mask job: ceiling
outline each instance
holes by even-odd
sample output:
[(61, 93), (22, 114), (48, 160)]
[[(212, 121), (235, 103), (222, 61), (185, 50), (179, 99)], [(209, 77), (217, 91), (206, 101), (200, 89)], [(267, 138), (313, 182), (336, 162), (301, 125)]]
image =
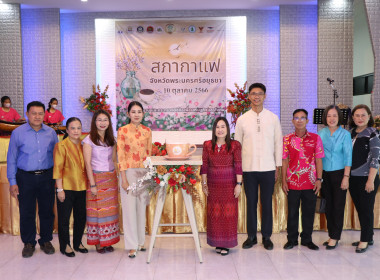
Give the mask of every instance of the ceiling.
[(317, 0), (88, 0), (88, 2), (81, 2), (81, 0), (0, 0), (0, 3), (17, 3), (22, 4), (22, 8), (59, 8), (65, 11), (85, 12), (108, 11), (141, 11), (164, 10), (196, 10), (235, 9), (277, 9), (279, 5), (300, 4), (304, 5), (313, 4), (317, 4)]

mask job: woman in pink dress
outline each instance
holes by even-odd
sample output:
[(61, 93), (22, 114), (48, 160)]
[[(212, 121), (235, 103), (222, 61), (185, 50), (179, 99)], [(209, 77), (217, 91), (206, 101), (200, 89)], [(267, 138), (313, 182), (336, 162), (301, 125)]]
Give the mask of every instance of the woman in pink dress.
[(120, 241), (119, 230), (119, 213), (117, 167), (116, 142), (113, 133), (111, 118), (108, 112), (100, 110), (93, 114), (90, 133), (83, 141), (83, 151), (86, 168), (90, 186), (87, 192), (87, 241), (88, 245), (95, 245), (97, 253), (113, 252), (114, 248), (111, 246)]
[(65, 119), (61, 112), (57, 109), (56, 109), (58, 105), (58, 100), (55, 98), (51, 98), (51, 99), (48, 105), (48, 109), (46, 111), (44, 119), (44, 123), (47, 124), (58, 124), (58, 125), (62, 124), (63, 120)]
[(230, 129), (227, 119), (223, 117), (218, 117), (214, 122), (212, 134), (212, 140), (205, 141), (203, 145), (203, 163), (201, 171), (203, 191), (207, 197), (207, 243), (211, 246), (216, 248), (216, 252), (224, 256), (229, 253), (229, 248), (237, 246), (238, 198), (241, 192), (242, 178), (241, 144), (237, 141), (230, 139)]
[(10, 97), (6, 96), (3, 96), (1, 99), (0, 118), (1, 121), (12, 122), (16, 122), (25, 121), (25, 119), (20, 117), (20, 116), (17, 111), (13, 108), (11, 108), (11, 101)]

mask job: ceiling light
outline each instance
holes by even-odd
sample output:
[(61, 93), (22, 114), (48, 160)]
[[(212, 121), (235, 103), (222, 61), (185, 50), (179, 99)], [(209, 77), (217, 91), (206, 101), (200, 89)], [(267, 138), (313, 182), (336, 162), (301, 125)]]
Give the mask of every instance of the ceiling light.
[(81, 0), (81, 2), (87, 2), (89, 0)]

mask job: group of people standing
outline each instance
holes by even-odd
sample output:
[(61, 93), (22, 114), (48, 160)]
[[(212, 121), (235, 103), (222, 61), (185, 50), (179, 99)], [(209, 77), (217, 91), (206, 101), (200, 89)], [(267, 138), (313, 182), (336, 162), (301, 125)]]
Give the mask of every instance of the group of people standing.
[[(20, 217), (20, 232), (24, 247), (22, 251), (22, 257), (31, 257), (35, 250), (36, 240), (36, 200), (39, 208), (40, 228), (39, 246), (47, 254), (52, 254), (56, 251), (51, 243), (53, 230), (55, 193), (57, 198), (58, 230), (60, 252), (68, 257), (75, 257), (75, 251), (88, 254), (88, 250), (81, 242), (87, 222), (87, 245), (94, 245), (97, 252), (101, 254), (114, 251), (113, 245), (120, 241), (119, 224), (119, 202), (118, 179), (119, 169), (121, 174), (122, 198), (125, 245), (130, 257), (135, 257), (137, 250), (144, 251), (145, 233), (145, 219), (146, 199), (128, 192), (128, 186), (139, 178), (145, 158), (151, 154), (152, 137), (150, 129), (142, 125), (143, 107), (139, 102), (130, 102), (128, 112), (131, 123), (119, 129), (117, 145), (114, 135), (110, 116), (108, 112), (102, 110), (95, 112), (92, 118), (90, 133), (82, 140), (82, 124), (79, 118), (71, 117), (66, 121), (66, 133), (63, 140), (59, 142), (55, 131), (43, 123), (45, 116), (45, 107), (41, 102), (33, 101), (27, 105), (28, 122), (13, 131), (9, 145), (7, 161), (7, 174), (10, 185), (10, 194), (19, 201)], [(69, 230), (71, 213), (73, 213), (73, 241), (71, 246)]]
[[(235, 140), (231, 140), (228, 121), (224, 118), (218, 118), (214, 123), (212, 140), (204, 142), (202, 174), (202, 184), (204, 192), (207, 196), (207, 241), (210, 246), (216, 247), (216, 252), (226, 256), (231, 248), (237, 245), (238, 198), (243, 180), (247, 204), (247, 229), (248, 237), (241, 247), (248, 249), (257, 243), (257, 208), (259, 188), (262, 211), (261, 231), (263, 247), (268, 250), (274, 249), (271, 239), (273, 222), (272, 203), (275, 182), (282, 168), (282, 188), (287, 197), (288, 206), (287, 225), (287, 242), (283, 248), (287, 250), (298, 245), (298, 238), (301, 237), (301, 244), (312, 250), (320, 249), (312, 240), (312, 236), (317, 196), (319, 191), (326, 200), (326, 214), (329, 239), (323, 243), (327, 250), (336, 249), (342, 233), (347, 188), (349, 190), (359, 217), (361, 228), (360, 241), (352, 243), (358, 253), (364, 253), (373, 242), (374, 203), (379, 183), (380, 140), (378, 131), (373, 127), (374, 121), (370, 109), (365, 105), (358, 105), (353, 109), (350, 124), (351, 132), (342, 128), (343, 118), (341, 110), (336, 106), (328, 106), (323, 113), (323, 123), (325, 127), (316, 134), (307, 131), (306, 126), (309, 121), (306, 109), (296, 109), (293, 113), (294, 132), (282, 137), (281, 125), (278, 117), (263, 106), (266, 95), (266, 87), (259, 82), (249, 86), (249, 99), (253, 108), (238, 118), (235, 130)], [(302, 210), (302, 233), (298, 233), (299, 223), (299, 206)]]
[[(282, 169), (282, 188), (288, 199), (287, 242), (283, 249), (290, 249), (297, 245), (300, 235), (302, 245), (312, 250), (320, 249), (312, 240), (312, 235), (317, 195), (320, 191), (327, 201), (326, 214), (329, 239), (322, 244), (329, 250), (336, 248), (341, 237), (347, 188), (349, 189), (359, 216), (361, 231), (360, 241), (353, 243), (357, 253), (364, 253), (373, 242), (374, 201), (379, 184), (380, 141), (370, 109), (364, 105), (358, 105), (352, 110), (351, 133), (342, 128), (343, 116), (338, 106), (329, 106), (324, 111), (323, 122), (326, 127), (316, 134), (307, 131), (308, 113), (304, 108), (293, 111), (293, 123), (295, 131), (283, 137), (279, 118), (263, 106), (266, 95), (266, 87), (260, 83), (250, 85), (248, 97), (252, 108), (238, 119), (235, 131), (235, 140), (231, 139), (229, 123), (225, 117), (219, 117), (214, 122), (211, 140), (204, 142), (203, 149), (201, 173), (203, 191), (207, 197), (207, 243), (222, 255), (228, 255), (230, 248), (237, 246), (238, 199), (243, 185), (247, 200), (247, 238), (242, 247), (247, 250), (257, 243), (257, 207), (259, 192), (262, 209), (261, 233), (264, 248), (271, 251), (274, 245), (271, 239), (273, 223), (272, 198), (275, 183)], [(56, 192), (60, 253), (73, 258), (76, 252), (89, 253), (81, 241), (87, 222), (87, 245), (95, 245), (98, 253), (112, 252), (114, 243), (119, 242), (119, 217), (118, 186), (120, 184), (125, 247), (130, 258), (134, 258), (138, 251), (144, 251), (146, 206), (149, 201), (148, 192), (135, 193), (128, 190), (129, 186), (145, 175), (143, 161), (152, 153), (152, 131), (142, 124), (144, 109), (140, 102), (134, 101), (130, 103), (127, 110), (130, 123), (118, 129), (117, 142), (114, 136), (110, 116), (107, 111), (100, 110), (93, 114), (90, 133), (81, 141), (82, 125), (80, 119), (73, 117), (66, 120), (66, 137), (59, 143), (55, 131), (43, 123), (45, 119), (59, 123), (63, 121), (63, 114), (57, 114), (57, 100), (52, 98), (47, 111), (42, 103), (34, 101), (27, 105), (28, 122), (14, 130), (9, 143), (7, 176), (10, 183), (10, 194), (19, 200), (21, 238), (24, 244), (22, 257), (31, 257), (35, 250), (36, 240), (36, 200), (39, 208), (40, 228), (39, 246), (47, 254), (53, 254), (55, 250), (51, 243), (54, 218), (53, 210)], [(72, 211), (74, 219), (72, 248), (69, 234), (70, 218)], [(298, 232), (299, 210), (301, 204), (302, 212), (302, 234)]]

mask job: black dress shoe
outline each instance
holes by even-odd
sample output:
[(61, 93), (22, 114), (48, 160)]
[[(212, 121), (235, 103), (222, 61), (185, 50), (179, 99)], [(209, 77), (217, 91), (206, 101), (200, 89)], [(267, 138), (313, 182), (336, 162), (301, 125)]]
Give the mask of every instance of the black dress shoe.
[(361, 248), (357, 247), (356, 248), (355, 252), (358, 253), (362, 253), (366, 252), (366, 251), (368, 248), (368, 242), (367, 245), (365, 248)]
[(43, 252), (49, 255), (55, 253), (55, 250), (52, 244), (48, 241), (49, 242), (46, 242), (42, 244), (40, 244), (40, 247)]
[(288, 241), (284, 246), (283, 248), (286, 250), (292, 249), (293, 247), (298, 245), (298, 241), (292, 242), (294, 241)]
[(33, 245), (30, 243), (26, 243), (24, 246), (23, 250), (22, 251), (22, 257), (24, 258), (28, 258), (32, 256), (35, 250), (35, 245)]
[(321, 245), (326, 246), (327, 246), (329, 242), (330, 241), (326, 241)]
[(312, 250), (319, 250), (319, 247), (316, 245), (311, 241), (309, 242), (301, 242), (301, 245), (304, 246), (305, 246)]
[(84, 247), (85, 246), (81, 243), (80, 245), (84, 248), (77, 247), (76, 249), (74, 246), (74, 250), (81, 253), (88, 253), (88, 249)]
[(335, 249), (338, 245), (339, 241), (337, 240), (335, 244), (336, 245), (331, 246), (327, 244), (326, 247), (327, 250), (331, 250)]
[(249, 249), (249, 248), (253, 247), (253, 245), (257, 244), (257, 238), (255, 237), (248, 237), (246, 241), (243, 243), (242, 248), (245, 249)]
[[(356, 246), (357, 247), (359, 245), (360, 241), (356, 241), (358, 242), (354, 242), (353, 241), (352, 246)], [(374, 245), (374, 241), (372, 240), (373, 241), (369, 241), (368, 244), (369, 245), (371, 246)]]
[(263, 242), (262, 240), (265, 249), (268, 250), (272, 250), (273, 248), (273, 244), (270, 238), (263, 238)]

